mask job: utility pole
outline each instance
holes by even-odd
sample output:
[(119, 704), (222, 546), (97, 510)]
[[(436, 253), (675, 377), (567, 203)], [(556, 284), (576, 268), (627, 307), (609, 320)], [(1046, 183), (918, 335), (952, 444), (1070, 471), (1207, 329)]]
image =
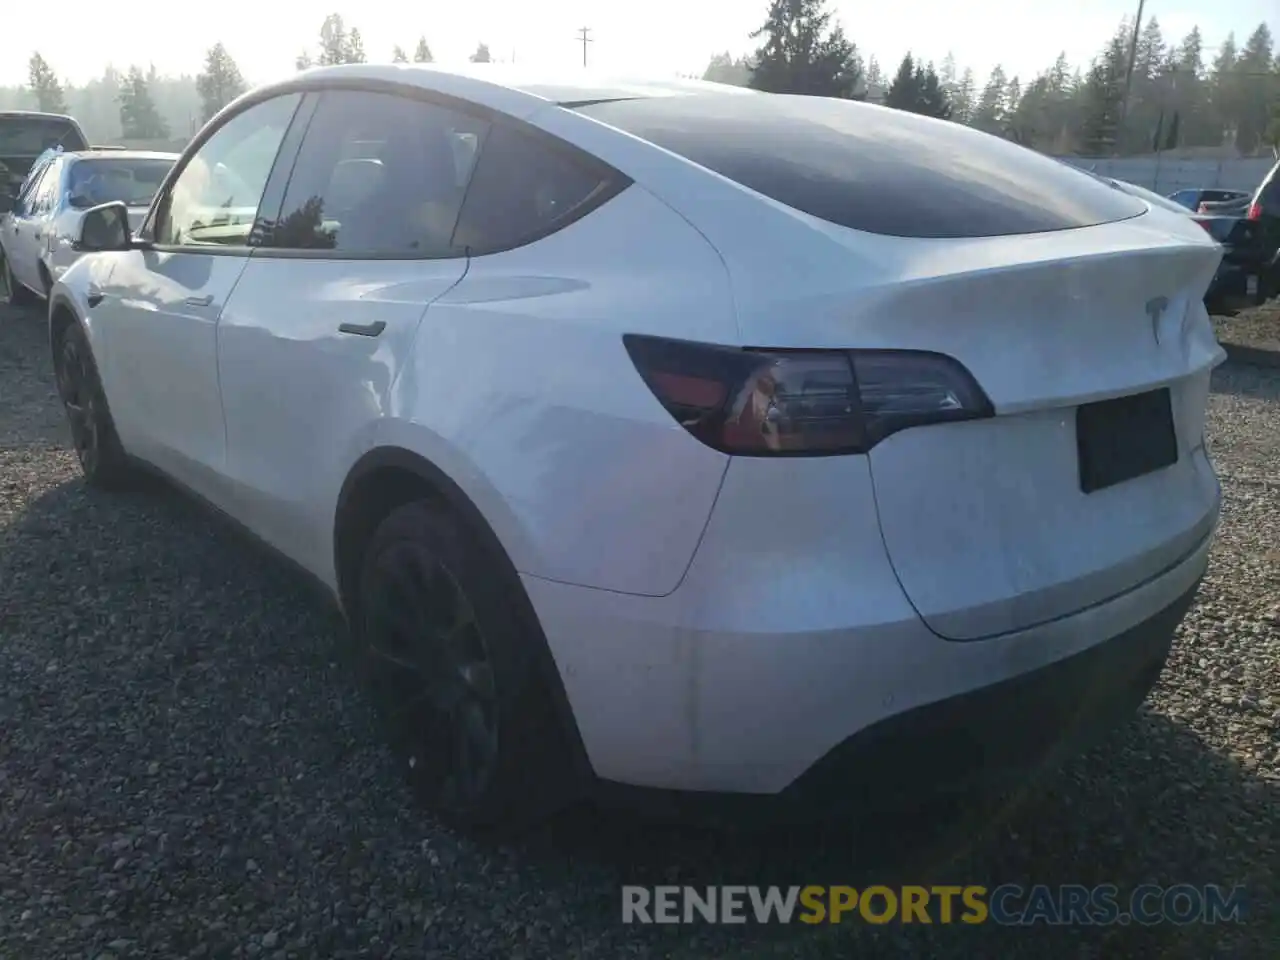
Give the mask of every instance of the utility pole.
[(1140, 33), (1145, 0), (1138, 0), (1138, 6), (1131, 41), (1125, 79), (1125, 83), (1121, 109), (1120, 121), (1118, 127), (1114, 149), (1118, 150), (1121, 137), (1127, 122), (1128, 108), (1133, 75), (1136, 59), (1136, 48)]
[(578, 30), (578, 40), (582, 43), (583, 53), (583, 67), (587, 66), (588, 59), (587, 54), (588, 44), (594, 40), (589, 36), (591, 28), (587, 27), (583, 27)]

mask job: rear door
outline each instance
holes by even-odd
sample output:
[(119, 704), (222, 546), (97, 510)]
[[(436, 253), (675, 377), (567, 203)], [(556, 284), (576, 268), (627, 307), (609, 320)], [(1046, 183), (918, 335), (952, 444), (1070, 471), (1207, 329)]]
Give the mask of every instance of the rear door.
[(332, 574), (332, 509), (350, 464), (374, 443), (372, 438), (427, 306), (459, 281), (467, 269), (465, 251), (450, 240), (471, 171), (466, 143), (482, 139), (488, 123), (445, 105), (410, 96), (332, 89), (321, 94), (292, 169), (280, 217), (253, 254), (218, 324), (218, 354), (228, 445), (228, 467), (239, 517), (278, 549), (321, 576)]

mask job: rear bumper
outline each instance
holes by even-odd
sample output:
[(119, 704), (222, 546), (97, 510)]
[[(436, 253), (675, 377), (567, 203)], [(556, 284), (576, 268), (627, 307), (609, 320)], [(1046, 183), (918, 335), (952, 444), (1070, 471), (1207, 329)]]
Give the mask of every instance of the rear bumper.
[[(1011, 761), (1044, 752), (1042, 743), (1018, 743), (1026, 728), (1039, 726), (1047, 739), (1070, 739), (1076, 722), (1064, 719), (1065, 702), (1042, 692), (1062, 682), (1075, 693), (1079, 719), (1093, 717), (1103, 726), (1140, 699), (1156, 675), (1169, 637), (1207, 566), (1212, 533), (1158, 575), (1104, 602), (1026, 629), (968, 642), (944, 640), (926, 626), (901, 591), (879, 536), (865, 463), (849, 457), (844, 464), (813, 466), (800, 461), (783, 464), (794, 495), (784, 509), (758, 510), (750, 517), (716, 511), (683, 584), (668, 597), (638, 597), (524, 577), (526, 590), (539, 617), (594, 779), (662, 792), (786, 796), (830, 792), (834, 768), (847, 769), (866, 794), (893, 793), (896, 779), (920, 776), (931, 783), (964, 780), (929, 760), (896, 772), (892, 759), (926, 753), (919, 740), (939, 740), (931, 755), (951, 756), (961, 767), (997, 768), (988, 758), (1007, 754)], [(1109, 659), (1136, 663), (1133, 680), (1078, 693), (1081, 681)], [(843, 487), (851, 492), (845, 511), (835, 514), (809, 481), (830, 469), (841, 469)], [(1096, 653), (1080, 667), (1067, 666), (1074, 658), (1104, 647), (1117, 653)], [(1021, 679), (1060, 669), (1067, 682), (1048, 674), (1024, 688)], [(722, 500), (738, 481), (731, 469)], [(1149, 649), (1144, 639), (1164, 633)]]
[(862, 813), (906, 808), (940, 796), (1017, 785), (1088, 748), (1132, 717), (1156, 683), (1168, 657), (1175, 630), (1192, 603), (1199, 586), (1199, 580), (1167, 606), (1126, 631), (1072, 656), (993, 685), (893, 715), (842, 740), (781, 793), (768, 796), (644, 789), (603, 783), (599, 794), (606, 802), (680, 820), (787, 820), (832, 819)]

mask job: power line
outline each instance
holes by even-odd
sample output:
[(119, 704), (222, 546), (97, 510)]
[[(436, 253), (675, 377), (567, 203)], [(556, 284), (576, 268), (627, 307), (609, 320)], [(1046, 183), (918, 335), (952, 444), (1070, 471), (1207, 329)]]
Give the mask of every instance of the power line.
[(594, 41), (589, 35), (591, 31), (591, 27), (582, 27), (577, 31), (579, 40), (582, 44), (583, 52), (583, 66), (586, 67), (588, 61), (587, 52), (589, 43)]

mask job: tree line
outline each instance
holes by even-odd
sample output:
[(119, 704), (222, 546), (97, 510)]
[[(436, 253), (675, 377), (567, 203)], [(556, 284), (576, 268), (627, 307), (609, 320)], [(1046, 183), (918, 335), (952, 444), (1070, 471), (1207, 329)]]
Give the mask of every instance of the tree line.
[(727, 53), (712, 57), (703, 78), (770, 91), (865, 99), (870, 95), (891, 107), (966, 124), (1046, 152), (1094, 156), (1144, 153), (1176, 148), (1233, 146), (1245, 155), (1280, 147), (1280, 59), (1269, 26), (1262, 22), (1241, 45), (1230, 34), (1209, 63), (1199, 27), (1174, 43), (1166, 40), (1155, 16), (1136, 29), (1132, 19), (1124, 19), (1087, 67), (1072, 66), (1062, 53), (1050, 67), (1025, 81), (997, 65), (980, 88), (971, 69), (959, 70), (952, 54), (938, 66), (907, 53), (892, 76), (885, 74), (874, 55), (866, 60), (825, 8), (825, 0), (772, 0), (765, 23), (752, 36), (761, 42), (751, 56), (736, 58)]
[[(37, 50), (28, 62), (28, 83), (22, 87), (0, 87), (0, 109), (23, 108), (74, 115), (93, 143), (108, 143), (117, 139), (147, 141), (185, 140), (216, 113), (247, 90), (249, 85), (223, 43), (215, 43), (207, 52), (202, 71), (195, 76), (163, 77), (153, 67), (130, 66), (125, 72), (109, 65), (101, 76), (79, 87), (62, 83), (54, 69)], [(359, 28), (348, 27), (341, 15), (331, 14), (322, 21), (315, 50), (303, 50), (295, 59), (295, 67), (300, 70), (313, 66), (364, 62), (368, 60)], [(400, 45), (392, 47), (390, 62), (431, 63), (435, 61), (425, 36), (419, 36), (411, 58)], [(469, 59), (474, 62), (491, 62), (490, 47), (481, 42)]]
[[(1132, 20), (1123, 20), (1087, 66), (1072, 65), (1062, 53), (1049, 68), (1025, 80), (996, 66), (980, 87), (972, 69), (959, 70), (953, 54), (936, 64), (907, 52), (892, 73), (885, 72), (874, 55), (865, 58), (826, 7), (826, 0), (770, 0), (765, 22), (752, 35), (758, 48), (748, 57), (714, 56), (703, 77), (769, 91), (861, 99), (871, 96), (888, 106), (966, 124), (1046, 152), (1098, 155), (1147, 153), (1161, 148), (1233, 146), (1246, 155), (1280, 145), (1280, 61), (1270, 29), (1261, 23), (1241, 45), (1231, 34), (1210, 61), (1198, 27), (1176, 42), (1166, 41), (1156, 17), (1148, 19), (1135, 34)], [(184, 139), (248, 87), (243, 75), (221, 42), (210, 47), (199, 75), (170, 78), (135, 65), (122, 72), (108, 66), (101, 77), (79, 87), (64, 85), (38, 51), (31, 56), (27, 86), (0, 89), (0, 107), (30, 107), (75, 115), (93, 141)], [(360, 31), (333, 13), (322, 22), (315, 47), (297, 54), (296, 68), (368, 61)], [(411, 56), (398, 44), (390, 52), (390, 62), (435, 62), (426, 36), (419, 36)], [(474, 63), (491, 61), (489, 46), (480, 42), (470, 58)]]

